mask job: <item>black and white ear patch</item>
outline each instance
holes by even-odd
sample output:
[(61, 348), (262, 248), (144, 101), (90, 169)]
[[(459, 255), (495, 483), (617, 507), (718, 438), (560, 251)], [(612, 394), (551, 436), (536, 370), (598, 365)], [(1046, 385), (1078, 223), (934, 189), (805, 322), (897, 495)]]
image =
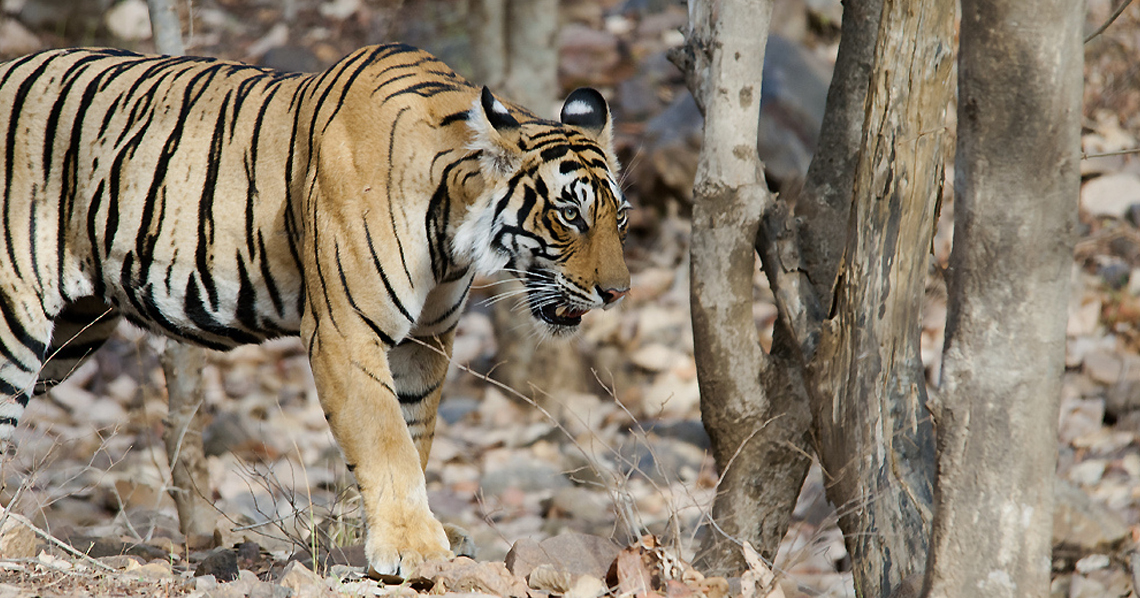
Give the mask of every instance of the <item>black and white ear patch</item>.
[(593, 88), (581, 87), (572, 92), (566, 99), (562, 108), (560, 118), (562, 123), (580, 127), (590, 130), (599, 131), (606, 127), (609, 117), (607, 104), (603, 96)]
[(500, 131), (518, 128), (520, 125), (501, 102), (493, 96), (488, 87), (484, 86), (481, 93), (481, 103), (485, 114), (488, 120), (495, 129)]

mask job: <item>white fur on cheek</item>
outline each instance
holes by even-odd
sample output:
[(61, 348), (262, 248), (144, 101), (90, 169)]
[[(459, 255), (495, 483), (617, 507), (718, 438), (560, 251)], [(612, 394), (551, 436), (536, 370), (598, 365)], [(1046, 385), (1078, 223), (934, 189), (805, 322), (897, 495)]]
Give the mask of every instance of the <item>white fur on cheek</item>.
[(492, 248), (491, 243), (498, 227), (494, 221), (493, 201), (495, 194), (491, 193), (485, 195), (470, 206), (456, 232), (453, 242), (453, 253), (459, 260), (468, 259), (478, 274), (489, 275), (502, 270), (510, 260), (508, 256)]

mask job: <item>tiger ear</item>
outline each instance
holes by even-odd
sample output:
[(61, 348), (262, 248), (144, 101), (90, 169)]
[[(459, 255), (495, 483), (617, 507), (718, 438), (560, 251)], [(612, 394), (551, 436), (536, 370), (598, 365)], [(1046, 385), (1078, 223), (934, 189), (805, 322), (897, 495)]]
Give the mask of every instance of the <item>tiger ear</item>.
[(481, 161), (485, 169), (502, 176), (508, 176), (516, 170), (521, 162), (522, 153), (517, 144), (517, 140), (520, 133), (520, 124), (510, 113), (504, 104), (494, 97), (488, 88), (484, 86), (479, 97), (474, 103), (469, 113), (468, 123), (474, 134), (474, 138), (469, 147), (481, 152)]
[(608, 155), (612, 155), (612, 124), (608, 106), (603, 96), (594, 88), (582, 87), (573, 91), (566, 99), (561, 110), (560, 119), (563, 124), (574, 126), (579, 128), (588, 134), (606, 151)]

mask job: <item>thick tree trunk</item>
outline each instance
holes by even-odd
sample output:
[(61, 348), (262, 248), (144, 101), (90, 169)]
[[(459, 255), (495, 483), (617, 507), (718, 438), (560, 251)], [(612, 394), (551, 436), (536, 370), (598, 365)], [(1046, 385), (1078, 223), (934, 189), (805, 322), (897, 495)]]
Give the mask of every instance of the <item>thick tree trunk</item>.
[(829, 497), (839, 510), (840, 522), (853, 563), (857, 593), (864, 597), (889, 596), (898, 585), (925, 566), (931, 518), (934, 452), (933, 432), (926, 405), (926, 385), (919, 353), (921, 305), (937, 205), (942, 193), (945, 111), (951, 98), (952, 44), (954, 5), (953, 0), (886, 0), (883, 7), (867, 99), (861, 152), (857, 161), (854, 194), (846, 251), (837, 282), (833, 317), (824, 324), (819, 348), (808, 368), (819, 455), (827, 478)]
[(703, 421), (710, 436), (721, 479), (713, 511), (715, 525), (698, 550), (697, 564), (707, 571), (732, 574), (746, 567), (739, 542), (748, 541), (771, 560), (789, 524), (789, 517), (808, 465), (806, 432), (809, 416), (799, 370), (762, 351), (751, 311), (755, 237), (764, 211), (774, 206), (756, 150), (762, 68), (772, 7), (770, 0), (690, 2), (690, 29), (682, 62), (688, 65), (689, 86), (705, 114), (704, 141), (694, 187), (693, 230), (691, 253), (691, 306)]
[(949, 299), (941, 403), (935, 411), (939, 433), (937, 508), (925, 589), (925, 596), (1047, 596), (1050, 588), (1050, 551), (1060, 377), (1064, 368), (1066, 311), (1079, 183), (1083, 3), (1070, 1), (963, 0), (959, 68), (959, 93), (954, 246), (950, 264)]
[[(163, 437), (171, 469), (172, 485), (169, 491), (177, 507), (180, 529), (191, 546), (203, 546), (212, 541), (218, 511), (207, 497), (211, 494), (202, 437), (204, 422), (201, 406), (204, 400), (201, 375), (205, 362), (205, 350), (169, 340), (161, 359), (167, 384), (168, 400), (168, 416), (165, 422)], [(182, 55), (184, 50), (177, 12), (171, 0), (147, 0), (156, 48), (159, 53), (170, 55)]]

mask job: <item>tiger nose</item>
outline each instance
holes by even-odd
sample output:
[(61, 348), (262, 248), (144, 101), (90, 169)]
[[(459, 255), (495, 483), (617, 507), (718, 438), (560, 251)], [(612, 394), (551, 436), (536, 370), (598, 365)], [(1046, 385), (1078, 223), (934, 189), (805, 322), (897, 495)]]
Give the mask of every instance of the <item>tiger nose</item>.
[(628, 294), (630, 290), (629, 288), (616, 289), (604, 289), (598, 286), (597, 290), (606, 306), (612, 305)]

